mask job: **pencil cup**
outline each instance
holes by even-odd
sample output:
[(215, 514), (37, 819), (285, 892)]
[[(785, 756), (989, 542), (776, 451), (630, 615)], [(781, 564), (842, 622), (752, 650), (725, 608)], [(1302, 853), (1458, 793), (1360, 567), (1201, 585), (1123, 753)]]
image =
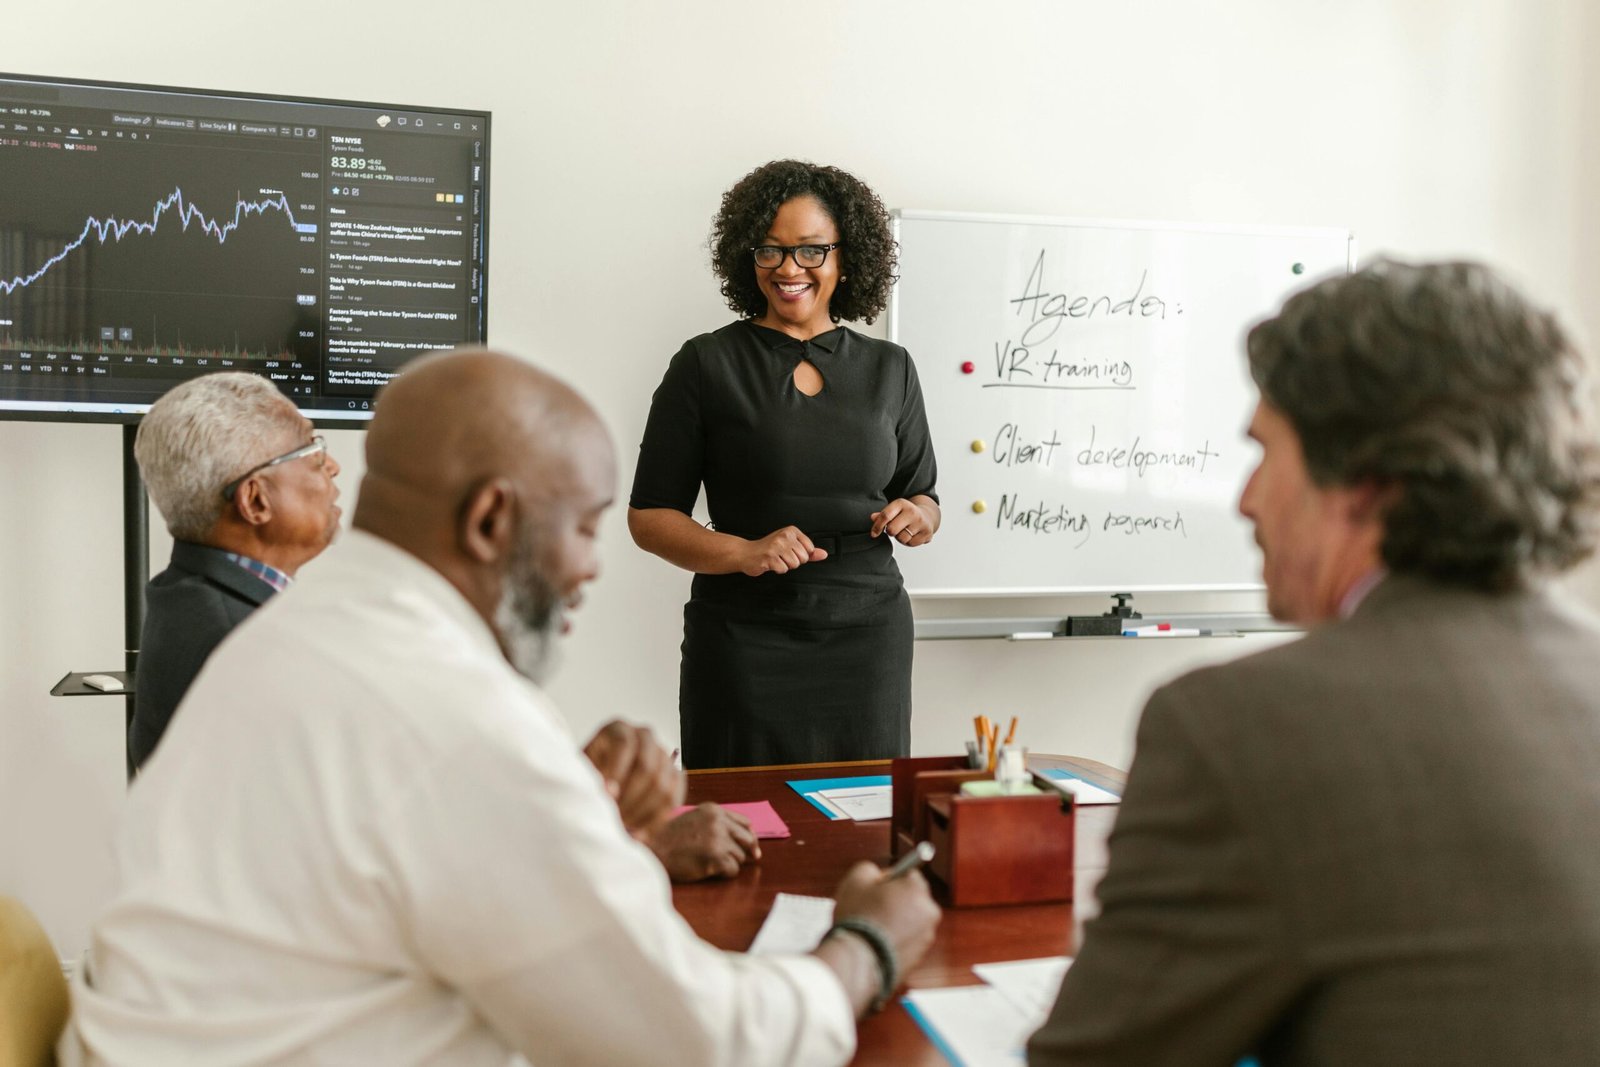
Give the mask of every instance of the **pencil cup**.
[[(999, 795), (1000, 787), (985, 770), (969, 767), (971, 753), (983, 747), (975, 744), (959, 755), (902, 758), (892, 761), (892, 810), (889, 839), (891, 856), (900, 857), (926, 839), (937, 849), (924, 871), (942, 905), (960, 908), (1072, 900), (1075, 811), (1055, 790)], [(988, 795), (963, 795), (962, 788), (970, 783), (990, 786)], [(997, 760), (997, 770), (1008, 765)]]

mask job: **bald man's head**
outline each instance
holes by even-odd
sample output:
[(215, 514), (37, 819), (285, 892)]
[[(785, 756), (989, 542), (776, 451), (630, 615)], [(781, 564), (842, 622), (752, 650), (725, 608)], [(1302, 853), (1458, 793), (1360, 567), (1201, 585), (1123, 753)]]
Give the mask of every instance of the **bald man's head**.
[(524, 623), (546, 633), (560, 621), (561, 607), (576, 604), (580, 587), (597, 573), (594, 540), (600, 517), (615, 495), (615, 458), (610, 439), (592, 408), (566, 384), (519, 359), (486, 350), (465, 350), (431, 356), (411, 364), (382, 391), (366, 441), (367, 469), (353, 525), (402, 547), (436, 569), (456, 586), (498, 633), (510, 657)]

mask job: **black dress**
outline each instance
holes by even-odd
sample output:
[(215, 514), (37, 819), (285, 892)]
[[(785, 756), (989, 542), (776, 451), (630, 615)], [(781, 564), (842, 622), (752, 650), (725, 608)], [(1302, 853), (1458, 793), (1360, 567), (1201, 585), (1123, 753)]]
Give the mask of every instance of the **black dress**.
[[(684, 766), (694, 768), (886, 758), (909, 753), (912, 615), (889, 537), (870, 538), (871, 515), (892, 499), (934, 494), (936, 468), (915, 368), (904, 348), (840, 327), (805, 342), (743, 320), (688, 341), (675, 356), (653, 398), (629, 504), (636, 509), (671, 508), (690, 515), (703, 482), (713, 529), (755, 540), (794, 524), (830, 556), (782, 575), (695, 575), (685, 612), (679, 703)], [(795, 388), (792, 373), (802, 360), (809, 360), (823, 377), (823, 390), (812, 398)]]

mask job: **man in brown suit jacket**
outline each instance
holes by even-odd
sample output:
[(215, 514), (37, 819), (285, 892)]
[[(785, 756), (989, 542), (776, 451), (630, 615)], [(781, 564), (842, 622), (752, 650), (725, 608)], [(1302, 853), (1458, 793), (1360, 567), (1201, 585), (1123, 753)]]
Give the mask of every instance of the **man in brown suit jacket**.
[(1262, 547), (1270, 611), (1311, 630), (1303, 640), (1223, 666), (1200, 670), (1156, 692), (1146, 708), (1100, 894), (1101, 903), (1048, 1022), (1029, 1042), (1030, 1064), (1226, 1067), (1249, 1055), (1276, 1065), (1600, 1065), (1600, 631), (1589, 617), (1559, 605), (1542, 582), (1591, 553), (1596, 536), (1600, 465), (1583, 364), (1555, 323), (1480, 266), (1382, 264), (1301, 292), (1248, 337), (1251, 370), (1261, 395), (1250, 429), (1263, 453), (1239, 503)]

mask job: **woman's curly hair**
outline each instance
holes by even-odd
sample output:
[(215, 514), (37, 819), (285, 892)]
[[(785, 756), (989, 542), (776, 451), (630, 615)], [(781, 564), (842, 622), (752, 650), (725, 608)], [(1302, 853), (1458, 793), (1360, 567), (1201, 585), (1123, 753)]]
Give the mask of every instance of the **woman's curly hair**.
[(833, 322), (863, 320), (870, 324), (885, 307), (896, 273), (898, 254), (886, 209), (877, 195), (862, 181), (837, 168), (792, 159), (766, 163), (746, 175), (724, 194), (709, 238), (712, 266), (729, 307), (746, 317), (759, 317), (767, 312), (767, 301), (757, 284), (751, 248), (763, 243), (780, 206), (796, 197), (811, 196), (818, 200), (840, 231), (840, 279), (830, 301), (829, 314)]
[(1384, 516), (1383, 559), (1391, 570), (1494, 591), (1521, 587), (1535, 576), (1567, 569), (1593, 552), (1600, 527), (1600, 447), (1592, 414), (1586, 365), (1552, 315), (1533, 306), (1485, 266), (1469, 263), (1410, 264), (1382, 260), (1356, 274), (1329, 279), (1291, 297), (1278, 315), (1251, 329), (1247, 341), (1250, 369), (1264, 399), (1286, 416), (1300, 438), (1308, 474), (1320, 486), (1374, 483), (1397, 491)]

